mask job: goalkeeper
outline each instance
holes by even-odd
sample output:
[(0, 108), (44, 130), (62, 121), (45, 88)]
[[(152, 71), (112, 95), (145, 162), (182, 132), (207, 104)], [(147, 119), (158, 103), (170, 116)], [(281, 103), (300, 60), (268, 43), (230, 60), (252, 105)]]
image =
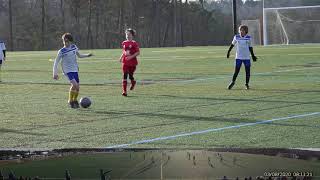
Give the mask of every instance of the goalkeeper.
[(252, 58), (254, 62), (258, 59), (257, 58), (254, 54), (252, 45), (251, 44), (251, 38), (248, 34), (248, 26), (242, 25), (239, 28), (239, 34), (235, 35), (227, 53), (227, 58), (229, 58), (230, 54), (231, 51), (234, 46), (236, 46), (236, 55), (235, 68), (232, 80), (228, 86), (229, 91), (234, 86), (242, 64), (243, 63), (245, 67), (246, 77), (246, 83), (245, 85), (246, 89), (250, 89), (249, 83), (250, 79), (250, 68), (251, 70), (250, 53)]

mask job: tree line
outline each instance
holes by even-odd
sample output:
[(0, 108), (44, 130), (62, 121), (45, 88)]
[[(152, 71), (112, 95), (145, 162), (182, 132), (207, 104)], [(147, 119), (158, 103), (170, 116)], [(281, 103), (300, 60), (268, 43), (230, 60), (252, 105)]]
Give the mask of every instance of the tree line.
[[(139, 42), (141, 47), (193, 46), (196, 45), (224, 45), (229, 44), (233, 35), (232, 22), (232, 0), (224, 0), (213, 1), (199, 0), (195, 1), (181, 0), (0, 0), (0, 38), (4, 40), (10, 50), (49, 50), (61, 47), (61, 36), (64, 32), (68, 32), (72, 33), (78, 46), (83, 49), (116, 48), (120, 47), (120, 43), (124, 38), (124, 29), (130, 27), (137, 30), (137, 36), (135, 39)], [(238, 0), (239, 14), (242, 19), (249, 13), (252, 19), (262, 15), (261, 7), (261, 2), (252, 0), (248, 0), (244, 3)], [(246, 10), (250, 7), (250, 11)]]

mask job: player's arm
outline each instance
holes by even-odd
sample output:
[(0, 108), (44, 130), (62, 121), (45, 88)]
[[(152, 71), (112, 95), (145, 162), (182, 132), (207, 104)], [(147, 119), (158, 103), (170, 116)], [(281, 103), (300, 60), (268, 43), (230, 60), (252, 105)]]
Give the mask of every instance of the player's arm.
[(58, 80), (59, 79), (58, 72), (58, 64), (59, 64), (61, 60), (61, 56), (59, 51), (58, 54), (54, 62), (53, 67), (53, 79)]
[(122, 53), (119, 59), (119, 62), (123, 62), (122, 61), (124, 54), (125, 53)]
[(3, 50), (4, 60), (6, 59), (6, 50)]
[(230, 53), (234, 46), (235, 45), (231, 44), (228, 50), (227, 54), (227, 58), (231, 57), (230, 56)]
[(91, 53), (85, 54), (81, 54), (77, 51), (76, 53), (77, 57), (82, 58), (89, 57), (93, 55)]
[(230, 56), (230, 53), (233, 48), (237, 42), (236, 36), (234, 36), (230, 46), (227, 53), (227, 58), (231, 57)]
[(253, 61), (257, 61), (258, 58), (254, 55), (253, 48), (254, 47), (249, 47), (249, 52), (250, 50), (251, 56)]

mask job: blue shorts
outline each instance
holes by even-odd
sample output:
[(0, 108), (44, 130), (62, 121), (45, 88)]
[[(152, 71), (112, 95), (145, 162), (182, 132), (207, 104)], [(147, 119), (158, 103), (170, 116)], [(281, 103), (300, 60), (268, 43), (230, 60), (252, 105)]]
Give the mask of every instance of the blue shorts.
[(74, 79), (77, 83), (79, 83), (79, 79), (78, 72), (70, 72), (66, 74), (66, 75), (70, 81)]
[(242, 59), (244, 60), (240, 59), (236, 59), (235, 66), (239, 68), (241, 67), (242, 63), (243, 63), (245, 67), (250, 67), (251, 66), (251, 62), (250, 59)]
[(0, 59), (0, 65), (1, 65), (3, 60)]

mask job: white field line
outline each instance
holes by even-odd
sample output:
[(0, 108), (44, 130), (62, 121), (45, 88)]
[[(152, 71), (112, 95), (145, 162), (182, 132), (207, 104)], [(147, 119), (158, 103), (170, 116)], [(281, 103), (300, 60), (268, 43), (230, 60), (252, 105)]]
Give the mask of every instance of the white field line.
[[(226, 59), (226, 55), (219, 55), (217, 56), (170, 56), (170, 58), (164, 59), (159, 57), (153, 56), (141, 56), (138, 58), (142, 61), (144, 60), (163, 61), (168, 61), (189, 59), (206, 59), (222, 58)], [(31, 54), (29, 55), (11, 55), (13, 56), (8, 55), (8, 60), (13, 62), (17, 61), (21, 62), (22, 61), (41, 61), (45, 60), (45, 58), (41, 59), (35, 58), (37, 59), (31, 59), (30, 60), (30, 56), (34, 57), (35, 56), (44, 56), (42, 55), (37, 55)], [(288, 56), (315, 56), (320, 55), (320, 53), (291, 53), (289, 54), (261, 54), (257, 57), (277, 56), (281, 55)], [(113, 62), (118, 61), (118, 57), (113, 57), (115, 58), (109, 57), (92, 57), (87, 61), (94, 62)], [(22, 58), (19, 60), (15, 59), (11, 60), (9, 59), (13, 57), (29, 57), (29, 58), (26, 59)], [(208, 55), (209, 54), (216, 54), (216, 52), (212, 51), (206, 51)], [(78, 62), (84, 62), (87, 60), (79, 59), (78, 58)], [(49, 61), (54, 61), (55, 57), (51, 57), (50, 59), (49, 57)], [(91, 61), (93, 60), (104, 60), (102, 61)], [(233, 59), (233, 56), (231, 56), (230, 59)], [(165, 52), (167, 51), (162, 51)]]
[(106, 149), (115, 148), (122, 148), (134, 145), (143, 144), (159, 141), (175, 139), (181, 137), (191, 136), (200, 134), (204, 134), (212, 132), (222, 131), (230, 129), (235, 129), (243, 127), (253, 126), (261, 124), (267, 124), (276, 121), (281, 121), (290, 119), (303, 118), (301, 117), (315, 116), (320, 115), (320, 112), (312, 112), (314, 113), (303, 114), (290, 116), (277, 118), (272, 119), (268, 120), (261, 120), (257, 122), (253, 123), (246, 123), (232, 126), (228, 126), (220, 128), (212, 128), (204, 130), (199, 131), (195, 131), (186, 133), (182, 133), (170, 136), (165, 136), (149, 139), (142, 140), (131, 142), (132, 143), (114, 145), (105, 147)]
[[(198, 78), (190, 80), (183, 80), (171, 81), (169, 82), (182, 83), (191, 83), (193, 82), (204, 81), (218, 79), (222, 79), (228, 77), (228, 78), (230, 77), (231, 79), (232, 75), (226, 75), (224, 76), (217, 76), (209, 78)], [(303, 68), (295, 69), (291, 69), (281, 70), (270, 72), (255, 73), (252, 75), (266, 75), (276, 73), (290, 72), (295, 71), (300, 71), (312, 69), (319, 69), (320, 67), (320, 66), (318, 67)]]
[[(219, 75), (221, 76), (217, 76), (205, 78), (199, 78), (187, 80), (174, 80), (170, 81), (166, 80), (161, 81), (147, 80), (138, 80), (138, 83), (142, 84), (147, 83), (167, 83), (165, 84), (174, 83), (185, 84), (194, 83), (202, 81), (214, 80), (227, 78), (231, 78), (232, 75)], [(255, 73), (252, 75), (267, 75), (275, 73), (279, 73), (297, 71), (302, 71), (312, 69), (319, 69), (320, 67), (311, 67), (307, 68), (291, 69), (287, 69), (270, 72)], [(121, 83), (121, 81), (119, 80), (106, 80), (100, 85), (111, 83)]]

